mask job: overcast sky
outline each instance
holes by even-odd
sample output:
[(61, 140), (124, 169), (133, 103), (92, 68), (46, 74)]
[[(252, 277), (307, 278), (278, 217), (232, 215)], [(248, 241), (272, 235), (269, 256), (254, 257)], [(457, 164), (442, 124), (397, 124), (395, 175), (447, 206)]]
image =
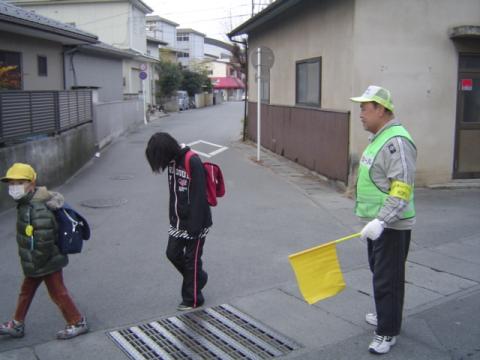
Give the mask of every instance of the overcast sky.
[[(206, 34), (207, 36), (222, 40), (228, 40), (225, 34), (249, 18), (252, 12), (252, 0), (142, 0), (148, 5), (154, 9), (154, 13), (148, 15), (159, 15), (180, 24), (180, 27), (185, 27), (192, 28)], [(267, 4), (271, 1), (268, 0), (254, 0), (256, 13)]]

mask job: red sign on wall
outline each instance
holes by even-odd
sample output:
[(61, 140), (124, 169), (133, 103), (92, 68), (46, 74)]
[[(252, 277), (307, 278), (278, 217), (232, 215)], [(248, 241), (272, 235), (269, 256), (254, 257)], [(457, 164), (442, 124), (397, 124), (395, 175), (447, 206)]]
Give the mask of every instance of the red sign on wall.
[(461, 90), (464, 91), (472, 91), (473, 87), (473, 79), (461, 79)]

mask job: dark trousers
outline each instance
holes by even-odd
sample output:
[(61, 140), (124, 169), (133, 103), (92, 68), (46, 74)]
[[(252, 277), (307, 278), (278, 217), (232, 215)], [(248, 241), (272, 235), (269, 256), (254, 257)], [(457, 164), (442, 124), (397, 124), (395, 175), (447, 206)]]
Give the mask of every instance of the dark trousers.
[(373, 274), (373, 286), (375, 303), (378, 323), (376, 333), (383, 336), (395, 336), (399, 334), (401, 326), (404, 298), (405, 276), (405, 264), (409, 249), (411, 234), (411, 230), (401, 230), (385, 229), (380, 238), (375, 241), (368, 239), (368, 257), (370, 268)]
[(183, 277), (181, 293), (184, 305), (195, 307), (201, 306), (204, 302), (204, 298), (202, 293), (202, 289), (206, 284), (208, 277), (207, 273), (203, 270), (201, 257), (203, 252), (203, 247), (205, 242), (205, 238), (191, 240), (189, 239), (178, 238), (170, 236), (168, 242), (166, 255)]
[(21, 289), (18, 300), (16, 311), (13, 318), (17, 321), (24, 321), (36, 291), (42, 282), (45, 282), (49, 295), (61, 311), (66, 321), (70, 326), (80, 321), (82, 317), (75, 305), (66, 288), (63, 281), (63, 274), (61, 270), (45, 276), (32, 278), (33, 277), (25, 277)]

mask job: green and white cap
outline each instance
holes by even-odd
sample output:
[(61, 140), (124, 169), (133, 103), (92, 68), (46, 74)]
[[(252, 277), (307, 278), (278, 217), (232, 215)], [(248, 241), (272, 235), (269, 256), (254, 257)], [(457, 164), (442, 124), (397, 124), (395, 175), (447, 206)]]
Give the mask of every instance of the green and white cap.
[(392, 100), (390, 91), (386, 89), (379, 86), (370, 85), (360, 97), (354, 97), (350, 98), (351, 101), (360, 103), (367, 102), (375, 102), (381, 105), (387, 109), (393, 112), (394, 106)]

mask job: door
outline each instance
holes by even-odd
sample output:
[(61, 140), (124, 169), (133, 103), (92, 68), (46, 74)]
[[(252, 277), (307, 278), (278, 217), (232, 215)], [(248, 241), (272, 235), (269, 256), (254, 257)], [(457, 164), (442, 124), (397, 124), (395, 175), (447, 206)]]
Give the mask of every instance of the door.
[(457, 102), (456, 138), (455, 147), (454, 178), (461, 179), (476, 178), (480, 178), (480, 54), (470, 55), (464, 55), (460, 54), (459, 65), (459, 78)]

